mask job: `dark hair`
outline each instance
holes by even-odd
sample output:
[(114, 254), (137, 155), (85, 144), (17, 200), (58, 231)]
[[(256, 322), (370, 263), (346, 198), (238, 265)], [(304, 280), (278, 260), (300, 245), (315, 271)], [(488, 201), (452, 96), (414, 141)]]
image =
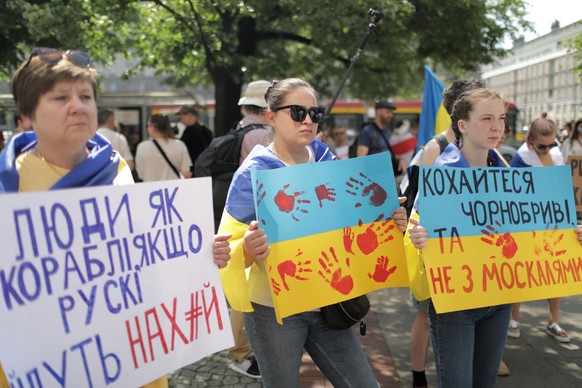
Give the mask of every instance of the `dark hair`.
[(22, 120), (21, 115), (19, 113), (15, 113), (14, 116), (13, 121), (14, 119), (14, 127), (17, 128), (18, 126), (18, 122)]
[(266, 108), (261, 107), (254, 105), (241, 105), (241, 109), (245, 115), (251, 114), (252, 115), (259, 115), (263, 114), (266, 110)]
[(110, 117), (114, 115), (114, 113), (112, 110), (103, 108), (98, 110), (97, 119), (97, 121), (98, 125), (102, 125), (106, 123)]
[(174, 138), (174, 132), (170, 124), (169, 116), (160, 114), (155, 114), (150, 117), (149, 122), (151, 125), (155, 127), (158, 132), (162, 134), (164, 138)]
[(538, 136), (544, 136), (557, 135), (557, 127), (556, 123), (552, 120), (547, 118), (547, 113), (543, 112), (540, 117), (535, 119), (530, 123), (528, 131), (528, 139), (534, 140), (538, 138)]
[(458, 126), (458, 122), (461, 120), (468, 120), (471, 112), (476, 104), (477, 102), (493, 99), (502, 99), (501, 95), (495, 90), (487, 88), (480, 88), (476, 89), (473, 89), (463, 92), (453, 105), (453, 110), (451, 115), (452, 123), (452, 128), (455, 134), (457, 147), (461, 145), (462, 135)]
[(37, 56), (32, 56), (30, 59), (23, 62), (14, 74), (12, 81), (12, 91), (17, 111), (28, 117), (33, 118), (36, 107), (40, 98), (52, 89), (56, 83), (65, 80), (69, 81), (84, 80), (89, 81), (93, 90), (93, 96), (96, 101), (97, 97), (97, 81), (98, 73), (93, 67), (80, 67), (67, 60), (62, 60), (55, 65), (47, 64)]
[(570, 135), (570, 140), (571, 146), (573, 143), (577, 138), (581, 132), (581, 130), (579, 129), (582, 125), (582, 119), (578, 119), (574, 124), (572, 128), (572, 131)]
[(273, 110), (282, 105), (285, 97), (291, 92), (300, 88), (308, 88), (317, 99), (317, 94), (312, 86), (305, 80), (297, 78), (288, 78), (281, 80), (274, 80), (266, 90), (264, 97), (270, 110)]
[(474, 89), (485, 88), (485, 82), (471, 78), (469, 79), (463, 79), (454, 81), (450, 86), (443, 91), (443, 104), (448, 114), (452, 116), (453, 107), (455, 102), (460, 96), (463, 92)]

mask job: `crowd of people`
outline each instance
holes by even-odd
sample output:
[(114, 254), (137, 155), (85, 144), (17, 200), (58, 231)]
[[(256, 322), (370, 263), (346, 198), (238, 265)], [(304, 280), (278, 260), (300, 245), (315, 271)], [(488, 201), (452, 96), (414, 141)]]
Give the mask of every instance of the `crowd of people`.
[[(251, 182), (251, 168), (270, 169), (349, 158), (350, 145), (345, 126), (336, 126), (317, 131), (324, 118), (324, 109), (318, 106), (317, 91), (305, 79), (289, 78), (271, 82), (262, 80), (249, 83), (239, 103), (243, 117), (237, 128), (253, 125), (253, 129), (245, 134), (241, 149), (240, 165), (230, 185), (226, 205), (213, 242), (214, 262), (220, 270), (252, 268), (247, 276), (248, 288), (235, 290), (252, 305), (252, 312), (230, 311), (235, 344), (229, 351), (231, 369), (248, 376), (261, 379), (265, 387), (299, 386), (301, 356), (305, 350), (334, 386), (375, 387), (378, 383), (353, 329), (331, 330), (325, 324), (318, 309), (295, 314), (283, 319), (283, 326), (276, 321), (266, 262), (271, 252), (267, 236), (257, 221)], [(15, 73), (12, 82), (12, 91), (18, 113), (16, 124), (19, 130), (0, 155), (0, 192), (28, 192), (97, 185), (126, 185), (138, 180), (148, 182), (192, 177), (196, 160), (213, 139), (212, 132), (200, 122), (200, 115), (193, 106), (183, 106), (177, 113), (180, 119), (177, 136), (167, 115), (155, 114), (148, 118), (147, 131), (149, 138), (141, 142), (133, 155), (126, 138), (118, 132), (113, 110), (97, 107), (97, 74), (88, 55), (83, 52), (36, 48)], [(398, 123), (399, 133), (390, 133), (389, 128), (396, 108), (389, 100), (379, 100), (375, 106), (375, 119), (364, 126), (357, 140), (357, 157), (389, 151), (395, 176), (406, 175), (409, 165), (431, 165), (439, 167), (509, 167), (496, 150), (508, 133), (502, 95), (475, 80), (457, 80), (444, 91), (444, 105), (451, 118), (451, 127), (428, 142), (412, 160), (411, 148), (417, 148), (405, 123)], [(410, 296), (417, 313), (409, 334), (414, 387), (428, 387), (425, 371), (430, 338), (434, 355), (438, 387), (493, 387), (498, 376), (507, 337), (520, 338), (520, 304), (505, 304), (443, 314), (437, 312), (430, 299), (420, 302)], [(563, 165), (568, 155), (582, 155), (582, 119), (559, 133), (555, 123), (543, 113), (530, 124), (526, 140), (511, 162), (510, 167), (536, 167)], [(544, 330), (560, 343), (571, 340), (559, 323), (560, 298), (548, 299), (549, 318)], [(409, 234), (415, 248), (421, 250), (427, 245), (429, 234), (420, 220), (410, 219)], [(402, 205), (391, 214), (397, 226), (403, 233), (409, 224), (406, 210)], [(167, 386), (167, 378), (161, 377), (147, 386)], [(578, 228), (578, 239), (582, 241), (582, 230)], [(5, 379), (0, 368), (0, 380)]]

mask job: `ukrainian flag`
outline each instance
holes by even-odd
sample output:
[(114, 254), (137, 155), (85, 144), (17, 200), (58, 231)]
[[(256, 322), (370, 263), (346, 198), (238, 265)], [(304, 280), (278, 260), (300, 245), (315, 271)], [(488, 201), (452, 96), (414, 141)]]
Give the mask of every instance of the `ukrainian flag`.
[(445, 88), (444, 83), (437, 78), (437, 77), (427, 65), (425, 65), (424, 94), (418, 133), (418, 147), (423, 146), (436, 134), (443, 132), (451, 125), (451, 119), (444, 107), (442, 94)]

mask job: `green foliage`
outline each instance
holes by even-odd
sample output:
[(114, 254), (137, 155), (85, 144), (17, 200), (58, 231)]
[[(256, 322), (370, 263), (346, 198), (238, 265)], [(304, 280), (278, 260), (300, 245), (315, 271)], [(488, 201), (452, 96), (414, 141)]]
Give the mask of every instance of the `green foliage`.
[[(269, 79), (296, 76), (310, 80), (322, 95), (333, 96), (352, 59), (357, 58), (343, 92), (354, 97), (370, 100), (383, 96), (418, 96), (422, 88), (423, 65), (427, 63), (456, 75), (475, 70), (479, 64), (491, 62), (494, 56), (503, 54), (502, 43), (506, 37), (514, 37), (529, 25), (524, 20), (524, 0), (312, 0), (308, 1), (290, 0), (151, 0), (147, 1), (79, 0), (26, 1), (12, 0), (0, 17), (1, 35), (0, 62), (8, 71), (0, 75), (6, 77), (23, 58), (33, 44), (86, 50), (105, 65), (111, 63), (117, 53), (137, 61), (135, 67), (124, 73), (127, 78), (144, 67), (154, 67), (159, 74), (172, 74), (168, 82), (178, 87), (197, 85), (215, 85), (218, 117), (222, 104), (235, 113), (241, 84), (258, 78)], [(370, 7), (386, 14), (370, 35), (362, 52), (358, 48), (369, 28), (370, 22), (367, 12)]]
[(574, 67), (574, 72), (578, 74), (582, 81), (582, 32), (576, 36), (570, 39), (566, 43), (567, 48), (573, 52), (574, 52), (574, 56), (576, 63)]

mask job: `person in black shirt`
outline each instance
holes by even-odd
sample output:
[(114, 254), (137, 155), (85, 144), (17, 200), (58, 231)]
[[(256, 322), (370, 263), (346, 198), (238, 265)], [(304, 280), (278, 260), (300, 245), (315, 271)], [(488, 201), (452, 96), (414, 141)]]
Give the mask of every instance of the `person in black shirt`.
[(213, 135), (210, 129), (199, 122), (199, 113), (193, 106), (183, 105), (177, 113), (180, 118), (180, 122), (186, 127), (182, 134), (181, 139), (186, 145), (188, 149), (192, 163), (192, 169), (195, 162), (198, 157), (209, 145), (212, 140)]

